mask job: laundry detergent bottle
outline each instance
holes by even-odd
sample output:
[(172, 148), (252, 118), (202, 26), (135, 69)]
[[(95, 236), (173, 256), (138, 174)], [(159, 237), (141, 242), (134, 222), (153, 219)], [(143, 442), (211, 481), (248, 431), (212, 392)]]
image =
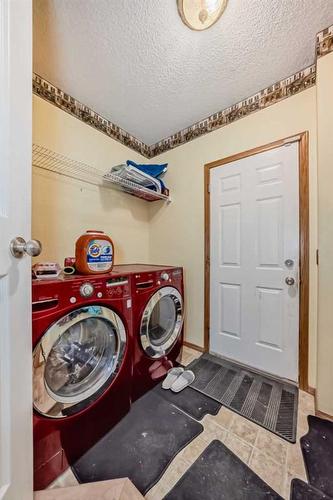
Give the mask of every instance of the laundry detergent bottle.
[(114, 262), (114, 246), (111, 238), (102, 231), (88, 230), (86, 233), (79, 237), (76, 243), (76, 248), (75, 255), (76, 253), (75, 264), (77, 272), (81, 274), (98, 274), (111, 272)]

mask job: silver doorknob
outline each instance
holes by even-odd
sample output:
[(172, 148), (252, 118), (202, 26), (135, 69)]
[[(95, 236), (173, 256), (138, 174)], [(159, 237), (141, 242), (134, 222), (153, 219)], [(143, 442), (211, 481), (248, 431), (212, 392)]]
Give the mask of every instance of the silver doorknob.
[(42, 248), (42, 243), (38, 240), (31, 240), (27, 242), (21, 237), (16, 237), (11, 241), (10, 246), (10, 250), (13, 256), (17, 258), (22, 258), (25, 253), (33, 257), (40, 255)]
[(295, 284), (295, 279), (291, 277), (286, 277), (285, 282), (287, 285), (291, 286)]

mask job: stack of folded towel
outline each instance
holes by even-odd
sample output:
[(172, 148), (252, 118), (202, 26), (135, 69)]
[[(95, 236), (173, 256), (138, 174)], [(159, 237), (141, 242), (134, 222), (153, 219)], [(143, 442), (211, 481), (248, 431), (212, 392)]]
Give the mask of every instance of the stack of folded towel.
[(112, 167), (109, 173), (117, 176), (118, 177), (141, 185), (156, 192), (168, 195), (170, 193), (161, 179), (167, 170), (168, 164), (137, 164), (131, 160), (127, 160), (126, 164), (123, 164)]

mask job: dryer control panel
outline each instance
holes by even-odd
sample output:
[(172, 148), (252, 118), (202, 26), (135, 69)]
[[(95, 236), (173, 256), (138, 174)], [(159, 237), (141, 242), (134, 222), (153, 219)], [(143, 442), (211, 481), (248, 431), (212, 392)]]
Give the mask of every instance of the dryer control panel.
[(134, 275), (134, 287), (137, 293), (138, 293), (165, 286), (175, 285), (179, 285), (182, 283), (183, 275), (182, 268), (172, 268), (167, 270), (140, 273)]

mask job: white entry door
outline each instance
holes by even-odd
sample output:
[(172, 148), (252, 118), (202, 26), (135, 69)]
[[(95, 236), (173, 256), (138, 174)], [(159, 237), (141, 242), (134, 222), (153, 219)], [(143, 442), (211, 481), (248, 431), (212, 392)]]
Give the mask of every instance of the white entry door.
[(271, 150), (238, 160), (210, 170), (211, 256), (210, 281), (210, 351), (257, 369), (294, 381), (298, 381), (299, 305), (299, 199), (298, 166), (298, 143), (294, 142)]
[(31, 89), (32, 73), (32, 16), (30, 0), (0, 0), (0, 251), (0, 500), (32, 500), (32, 398), (31, 369), (32, 359), (31, 336), (31, 263), (28, 257), (17, 259), (10, 253), (10, 243), (13, 238), (20, 236), (28, 239), (30, 235), (31, 187), (31, 117), (32, 95)]

